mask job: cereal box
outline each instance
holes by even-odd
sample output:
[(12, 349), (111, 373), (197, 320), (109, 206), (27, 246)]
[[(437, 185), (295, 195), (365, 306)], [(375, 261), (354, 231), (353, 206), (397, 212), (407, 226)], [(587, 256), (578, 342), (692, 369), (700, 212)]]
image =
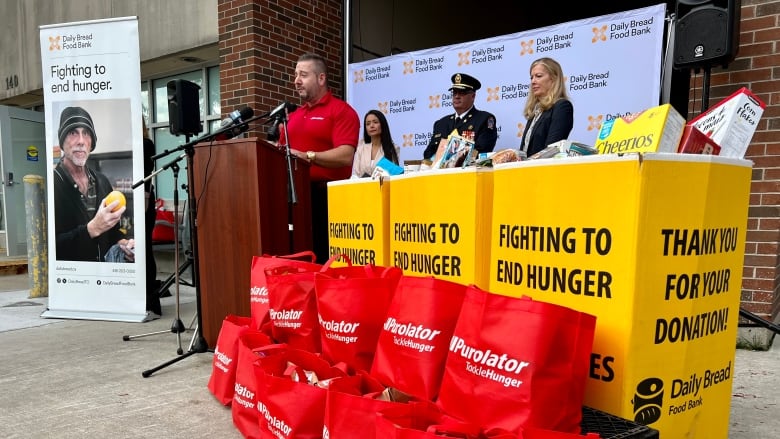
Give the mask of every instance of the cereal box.
[(765, 103), (746, 88), (742, 87), (731, 95), (689, 122), (718, 144), (721, 148), (720, 156), (743, 158), (765, 108)]
[(595, 146), (601, 154), (613, 154), (657, 152), (663, 152), (676, 153), (680, 141), (685, 123), (685, 119), (668, 103), (626, 116), (609, 120), (603, 123), (600, 129)]

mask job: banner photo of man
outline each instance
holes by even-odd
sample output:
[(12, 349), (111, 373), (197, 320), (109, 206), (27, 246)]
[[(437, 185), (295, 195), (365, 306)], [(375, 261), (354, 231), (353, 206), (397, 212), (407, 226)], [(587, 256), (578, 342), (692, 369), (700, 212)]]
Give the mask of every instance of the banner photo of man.
[[(48, 203), (49, 308), (42, 317), (144, 322), (148, 317), (145, 308), (145, 263), (146, 251), (143, 237), (145, 232), (143, 187), (132, 188), (133, 184), (143, 178), (143, 157), (141, 127), (140, 61), (137, 18), (121, 18), (41, 26), (40, 31), (47, 144), (53, 158), (47, 169)], [(128, 38), (116, 39), (118, 32)]]

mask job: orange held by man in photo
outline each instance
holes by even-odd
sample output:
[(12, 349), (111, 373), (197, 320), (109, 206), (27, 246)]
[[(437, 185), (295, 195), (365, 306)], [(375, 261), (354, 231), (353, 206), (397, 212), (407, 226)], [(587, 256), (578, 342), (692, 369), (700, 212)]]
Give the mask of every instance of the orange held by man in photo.
[(126, 205), (126, 199), (123, 193), (119, 191), (115, 190), (107, 195), (105, 199), (105, 205), (107, 206), (116, 201), (120, 202), (113, 208), (112, 212), (114, 212)]

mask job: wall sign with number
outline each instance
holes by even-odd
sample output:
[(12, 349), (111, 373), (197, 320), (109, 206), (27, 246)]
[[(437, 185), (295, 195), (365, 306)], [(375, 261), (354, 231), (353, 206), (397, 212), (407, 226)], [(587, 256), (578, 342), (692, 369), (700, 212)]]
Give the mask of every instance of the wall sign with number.
[(18, 75), (12, 75), (5, 78), (5, 89), (12, 89), (18, 87), (19, 83), (19, 80)]

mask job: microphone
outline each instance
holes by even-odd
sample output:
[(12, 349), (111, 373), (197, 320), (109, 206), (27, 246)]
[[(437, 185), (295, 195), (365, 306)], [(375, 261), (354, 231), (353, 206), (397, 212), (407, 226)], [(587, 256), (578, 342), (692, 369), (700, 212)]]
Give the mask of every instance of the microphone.
[(279, 118), (284, 115), (294, 111), (299, 107), (295, 104), (284, 101), (270, 112), (263, 116), (271, 119), (275, 119)]
[(243, 107), (228, 114), (228, 116), (221, 123), (218, 129), (219, 133), (215, 138), (215, 140), (226, 140), (237, 136), (248, 130), (248, 124), (243, 123), (253, 117), (254, 111), (248, 106)]
[(254, 112), (249, 106), (245, 106), (228, 114), (228, 117), (223, 120), (220, 125), (220, 129), (224, 128), (231, 125), (243, 123), (245, 121), (249, 119), (254, 115)]

